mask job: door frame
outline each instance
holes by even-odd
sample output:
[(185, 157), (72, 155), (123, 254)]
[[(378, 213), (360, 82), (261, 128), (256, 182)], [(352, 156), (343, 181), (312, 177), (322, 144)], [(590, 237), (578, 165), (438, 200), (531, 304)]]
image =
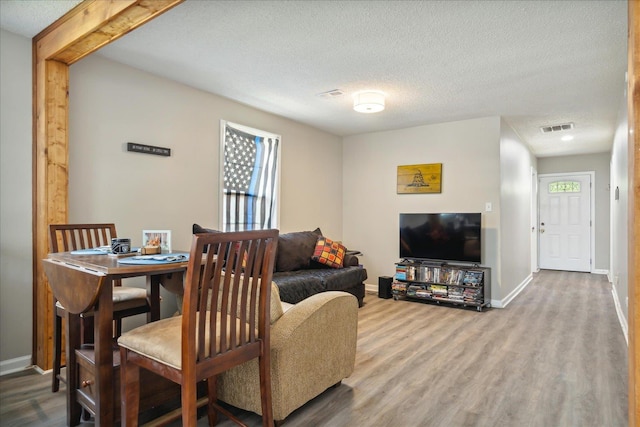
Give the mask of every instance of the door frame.
[[(540, 211), (540, 180), (543, 178), (556, 177), (565, 177), (581, 175), (590, 175), (590, 208), (590, 238), (590, 273), (594, 273), (595, 267), (595, 223), (596, 225), (595, 216), (595, 171), (577, 171), (575, 172), (552, 173), (538, 174), (538, 209), (537, 213), (538, 221), (539, 223)], [(538, 222), (537, 243), (540, 249), (540, 239), (539, 224)]]
[(535, 167), (531, 166), (531, 233), (532, 231), (531, 240), (531, 273), (535, 273), (539, 271), (539, 234), (538, 230), (539, 216), (539, 205), (538, 201), (539, 195), (539, 180), (538, 173)]

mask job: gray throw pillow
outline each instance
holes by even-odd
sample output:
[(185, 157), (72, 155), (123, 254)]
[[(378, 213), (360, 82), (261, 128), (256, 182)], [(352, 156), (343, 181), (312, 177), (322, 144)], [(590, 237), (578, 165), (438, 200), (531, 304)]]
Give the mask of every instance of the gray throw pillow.
[(323, 235), (318, 227), (315, 231), (307, 231), (287, 233), (279, 235), (278, 241), (276, 261), (276, 271), (280, 272), (306, 269), (310, 267), (311, 259), (314, 251), (318, 236)]

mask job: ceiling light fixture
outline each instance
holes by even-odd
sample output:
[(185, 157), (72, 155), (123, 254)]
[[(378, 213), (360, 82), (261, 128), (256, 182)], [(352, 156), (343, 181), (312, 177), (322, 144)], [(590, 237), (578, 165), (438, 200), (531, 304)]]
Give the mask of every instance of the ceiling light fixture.
[(570, 135), (566, 135), (561, 138), (562, 141), (570, 141), (574, 139), (574, 136)]
[(354, 110), (361, 113), (375, 113), (384, 110), (385, 106), (385, 96), (383, 92), (379, 91), (362, 91), (356, 93), (353, 95), (354, 101)]

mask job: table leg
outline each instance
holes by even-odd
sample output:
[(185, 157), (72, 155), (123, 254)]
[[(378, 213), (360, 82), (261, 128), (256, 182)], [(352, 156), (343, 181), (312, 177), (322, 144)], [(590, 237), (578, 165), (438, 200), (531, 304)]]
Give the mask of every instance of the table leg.
[(151, 306), (150, 311), (147, 315), (147, 322), (151, 322), (155, 321), (160, 320), (160, 293), (159, 286), (161, 281), (162, 275), (151, 275), (147, 277), (147, 292)]
[(178, 310), (181, 314), (184, 292), (184, 280), (185, 272), (174, 272), (172, 273), (164, 274), (161, 278), (161, 283), (162, 287), (175, 296)]
[(67, 420), (69, 426), (77, 426), (80, 422), (82, 409), (77, 400), (77, 389), (79, 386), (76, 365), (76, 355), (75, 350), (81, 347), (81, 319), (79, 314), (72, 314), (66, 311), (65, 323), (66, 343), (66, 360), (67, 384), (66, 388), (67, 392)]
[(114, 413), (115, 408), (114, 395), (113, 360), (113, 287), (112, 280), (107, 280), (103, 285), (94, 313), (95, 364), (96, 374), (95, 378), (97, 394), (96, 403), (95, 426), (112, 426), (115, 424)]

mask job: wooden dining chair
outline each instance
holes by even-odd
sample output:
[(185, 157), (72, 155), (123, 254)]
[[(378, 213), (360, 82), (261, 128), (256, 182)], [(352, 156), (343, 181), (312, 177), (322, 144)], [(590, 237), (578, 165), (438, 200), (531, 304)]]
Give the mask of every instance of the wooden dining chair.
[[(95, 248), (112, 244), (110, 239), (117, 237), (115, 225), (111, 223), (104, 224), (53, 224), (49, 225), (50, 241), (50, 249), (52, 253)], [(147, 295), (146, 289), (121, 286), (121, 281), (117, 279), (114, 283), (113, 297), (114, 339), (121, 335), (121, 318), (150, 312), (150, 305)], [(54, 347), (53, 358), (52, 392), (58, 392), (61, 379), (60, 374), (62, 364), (61, 360), (62, 348), (62, 320), (65, 316), (65, 307), (53, 296), (53, 319), (54, 323), (53, 336)], [(81, 331), (82, 338), (81, 344), (92, 342), (93, 332), (91, 318), (93, 313), (89, 312), (82, 314)]]
[(197, 421), (197, 383), (203, 380), (207, 383), (209, 425), (215, 425), (218, 411), (242, 426), (240, 421), (217, 403), (217, 375), (251, 359), (258, 358), (263, 426), (273, 427), (270, 360), (270, 302), (271, 282), (278, 234), (277, 230), (249, 231), (194, 235), (187, 270), (182, 315), (147, 324), (127, 332), (118, 339), (121, 355), (121, 421), (123, 426), (137, 426), (140, 394), (139, 371), (142, 367), (181, 385), (182, 426), (195, 426)]

